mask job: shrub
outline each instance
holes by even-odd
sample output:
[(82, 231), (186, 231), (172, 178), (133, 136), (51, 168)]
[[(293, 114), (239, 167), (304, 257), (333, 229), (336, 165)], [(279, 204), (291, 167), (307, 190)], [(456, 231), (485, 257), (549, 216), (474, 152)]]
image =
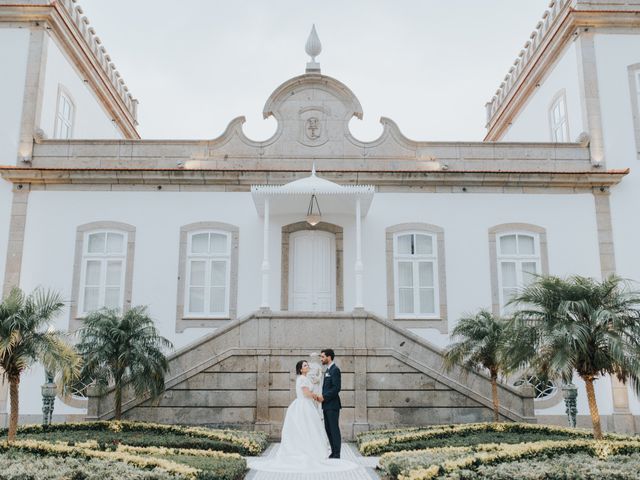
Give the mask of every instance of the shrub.
[(557, 457), (564, 455), (573, 455), (581, 453), (598, 459), (605, 460), (613, 456), (622, 455), (640, 454), (640, 439), (635, 440), (601, 441), (575, 440), (559, 441), (546, 441), (526, 444), (489, 446), (479, 448), (475, 451), (462, 453), (451, 458), (441, 460), (439, 463), (434, 463), (427, 456), (421, 467), (416, 464), (398, 475), (398, 480), (426, 480), (448, 478), (456, 478), (451, 475), (471, 475), (482, 467), (490, 467), (505, 463), (524, 461), (528, 462), (546, 458)]
[[(239, 453), (245, 455), (258, 455), (266, 449), (267, 443), (267, 436), (262, 432), (214, 429), (202, 427), (191, 427), (127, 421), (110, 422), (104, 421), (75, 423), (55, 424), (45, 428), (41, 425), (24, 425), (17, 430), (28, 438), (70, 442), (80, 442), (93, 439), (104, 442), (105, 445), (122, 443), (137, 446), (161, 446), (175, 448), (189, 448), (218, 450), (230, 453)], [(7, 430), (0, 430), (0, 435), (4, 434)]]
[[(419, 449), (444, 446), (459, 446), (486, 443), (520, 443), (524, 441), (533, 441), (555, 439), (585, 439), (593, 437), (588, 430), (566, 428), (557, 426), (522, 423), (477, 423), (475, 424), (447, 425), (423, 429), (393, 430), (388, 433), (378, 434), (374, 431), (370, 432), (371, 438), (359, 443), (359, 450), (364, 455), (378, 455), (388, 452)], [(610, 440), (624, 440), (630, 437), (609, 434), (605, 437)]]
[(72, 480), (174, 480), (179, 477), (160, 470), (146, 470), (121, 462), (98, 459), (88, 459), (72, 457), (59, 458), (44, 456), (38, 456), (17, 450), (10, 450), (0, 454), (0, 480), (58, 480), (62, 478)]
[(628, 480), (637, 480), (640, 470), (640, 454), (622, 455), (615, 455), (605, 459), (594, 458), (586, 454), (581, 454), (555, 456), (551, 462), (547, 457), (521, 461), (503, 463), (495, 465), (480, 466), (476, 471), (465, 469), (440, 477), (449, 480), (511, 480), (516, 478), (520, 480), (600, 480), (605, 479)]

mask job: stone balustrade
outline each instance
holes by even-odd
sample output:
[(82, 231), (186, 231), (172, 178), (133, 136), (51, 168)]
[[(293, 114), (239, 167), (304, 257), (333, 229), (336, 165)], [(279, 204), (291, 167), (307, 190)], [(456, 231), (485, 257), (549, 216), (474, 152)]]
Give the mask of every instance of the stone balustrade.
[(529, 38), (525, 43), (491, 100), (486, 103), (486, 113), (487, 125), (491, 125), (495, 116), (501, 109), (512, 92), (522, 79), (526, 78), (529, 68), (542, 50), (540, 47), (549, 41), (566, 18), (573, 12), (592, 12), (596, 11), (625, 13), (640, 11), (640, 0), (551, 0), (541, 19), (536, 25)]
[(94, 56), (98, 64), (102, 69), (119, 96), (134, 119), (137, 119), (137, 111), (138, 101), (133, 97), (113, 62), (107, 52), (100, 39), (96, 34), (95, 29), (91, 27), (88, 19), (84, 14), (82, 7), (77, 4), (77, 0), (60, 0), (57, 4), (63, 7), (61, 10), (67, 13), (69, 19), (76, 28), (81, 37), (85, 42), (89, 50)]
[(544, 12), (542, 20), (537, 23), (535, 28), (521, 50), (493, 97), (486, 105), (487, 123), (490, 123), (494, 115), (498, 111), (516, 83), (520, 76), (536, 53), (542, 42), (548, 34), (551, 29), (576, 0), (552, 0), (549, 4), (549, 9)]

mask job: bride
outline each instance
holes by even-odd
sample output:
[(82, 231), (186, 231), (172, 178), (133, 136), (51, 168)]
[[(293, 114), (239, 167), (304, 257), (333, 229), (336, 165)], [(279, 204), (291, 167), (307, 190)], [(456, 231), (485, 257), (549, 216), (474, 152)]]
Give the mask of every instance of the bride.
[(288, 407), (283, 425), (281, 442), (280, 446), (273, 460), (251, 462), (250, 467), (254, 469), (273, 472), (292, 472), (317, 473), (343, 471), (358, 468), (357, 464), (345, 460), (333, 459), (329, 460), (330, 448), (324, 425), (316, 405), (321, 397), (313, 392), (313, 384), (307, 376), (310, 369), (309, 362), (302, 360), (296, 364), (296, 398)]

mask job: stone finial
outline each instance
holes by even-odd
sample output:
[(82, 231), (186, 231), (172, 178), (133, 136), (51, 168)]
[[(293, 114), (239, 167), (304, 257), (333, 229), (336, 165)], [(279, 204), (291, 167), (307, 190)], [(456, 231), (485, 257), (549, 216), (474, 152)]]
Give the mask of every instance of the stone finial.
[(314, 24), (312, 28), (304, 48), (306, 52), (311, 58), (311, 62), (308, 62), (306, 68), (306, 73), (320, 73), (320, 64), (316, 62), (316, 57), (320, 54), (322, 50), (322, 46), (316, 30)]

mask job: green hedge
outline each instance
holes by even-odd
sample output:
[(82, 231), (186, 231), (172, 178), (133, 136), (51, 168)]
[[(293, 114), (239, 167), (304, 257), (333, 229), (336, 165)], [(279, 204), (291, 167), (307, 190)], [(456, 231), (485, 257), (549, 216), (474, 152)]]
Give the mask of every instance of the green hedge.
[(640, 454), (622, 455), (615, 455), (605, 459), (601, 459), (585, 454), (579, 454), (555, 456), (552, 460), (547, 457), (478, 467), (477, 470), (461, 470), (441, 477), (448, 480), (578, 480), (637, 480), (640, 476)]
[[(100, 461), (112, 464), (114, 472), (131, 471), (134, 479), (147, 480), (239, 480), (244, 477), (247, 467), (246, 460), (239, 455), (207, 450), (202, 451), (192, 450), (168, 449), (153, 447), (144, 448), (121, 445), (114, 450), (101, 450), (95, 441), (72, 446), (60, 443), (32, 440), (19, 440), (10, 444), (0, 441), (0, 456), (10, 457), (17, 455), (19, 459), (18, 463), (38, 463), (42, 459), (48, 459), (52, 471), (58, 471), (58, 463), (61, 469), (68, 469), (67, 465), (71, 462), (71, 468), (75, 468), (71, 459), (81, 460), (82, 464), (96, 463), (98, 472), (108, 469), (108, 465), (104, 468), (100, 468)], [(51, 478), (70, 480), (87, 480), (88, 471), (83, 470), (78, 472)], [(24, 476), (7, 477), (13, 480), (41, 480), (41, 477), (28, 474)], [(94, 480), (108, 480), (112, 479), (106, 473), (104, 478), (97, 476)], [(113, 480), (122, 478), (130, 479), (129, 475), (115, 476)], [(43, 480), (50, 478), (44, 475)], [(4, 480), (2, 476), (0, 472), (0, 480)]]
[[(508, 477), (509, 472), (517, 471), (517, 466), (506, 465), (518, 462), (524, 465), (532, 463), (548, 463), (550, 467), (556, 465), (556, 458), (574, 457), (579, 458), (588, 457), (592, 460), (585, 464), (585, 472), (592, 470), (596, 472), (611, 470), (613, 464), (612, 457), (630, 457), (630, 464), (634, 464), (636, 456), (640, 456), (640, 438), (633, 440), (598, 441), (584, 440), (547, 441), (513, 445), (497, 444), (490, 444), (471, 447), (449, 447), (384, 454), (380, 460), (380, 466), (388, 477), (401, 480), (482, 479), (495, 478), (491, 475), (505, 475), (504, 479), (521, 477)], [(561, 465), (572, 463), (568, 459), (565, 463), (559, 462), (558, 469), (549, 468), (549, 476), (539, 477), (546, 479), (584, 478), (563, 476), (565, 468)], [(613, 476), (600, 478), (614, 478), (627, 479), (624, 468), (620, 477)], [(521, 468), (533, 474), (536, 468)]]
[(172, 480), (180, 478), (160, 470), (145, 470), (125, 463), (105, 460), (70, 457), (65, 458), (36, 455), (16, 450), (0, 453), (0, 480), (58, 480), (62, 479), (73, 480)]
[[(18, 428), (18, 438), (30, 438), (74, 443), (94, 439), (104, 444), (123, 444), (137, 446), (159, 446), (175, 448), (188, 448), (216, 450), (231, 453), (239, 453), (243, 455), (258, 455), (264, 451), (268, 445), (267, 436), (262, 432), (214, 429), (202, 427), (194, 427), (125, 421), (115, 422), (98, 421), (100, 422), (87, 422), (55, 424), (45, 428), (41, 425), (26, 425)], [(0, 429), (0, 436), (6, 436), (7, 429)]]
[[(592, 439), (592, 434), (591, 430), (573, 429), (549, 425), (543, 425), (523, 423), (477, 423), (469, 424), (434, 426), (425, 428), (397, 429), (382, 431), (373, 431), (362, 434), (357, 439), (360, 452), (364, 455), (378, 455), (389, 452), (449, 446), (465, 446), (488, 443), (516, 443), (549, 440), (580, 439)], [(605, 435), (608, 440), (623, 440), (629, 438), (619, 435)]]

